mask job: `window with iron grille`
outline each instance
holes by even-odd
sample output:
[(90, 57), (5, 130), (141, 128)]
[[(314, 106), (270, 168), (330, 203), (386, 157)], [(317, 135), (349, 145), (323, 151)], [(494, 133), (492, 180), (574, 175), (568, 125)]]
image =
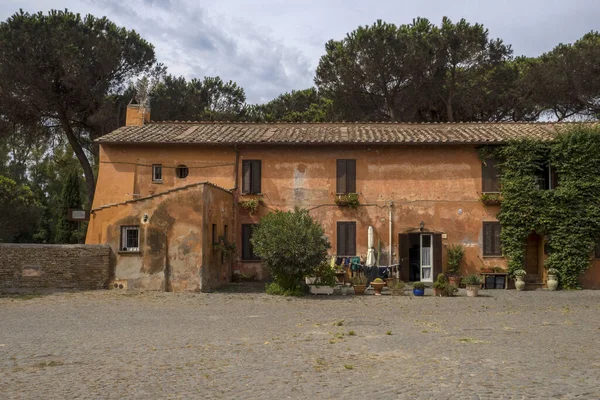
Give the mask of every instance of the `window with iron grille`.
[(337, 222), (337, 256), (356, 256), (356, 222)]
[(178, 165), (176, 168), (176, 174), (177, 178), (182, 179), (186, 178), (188, 176), (189, 172), (189, 170), (187, 166), (183, 165)]
[(160, 164), (153, 164), (152, 167), (152, 181), (155, 182), (162, 182), (162, 165)]
[(352, 159), (338, 159), (336, 163), (336, 193), (343, 194), (356, 193), (356, 160)]
[(502, 256), (502, 252), (500, 238), (501, 226), (499, 222), (493, 221), (488, 222), (483, 222), (483, 256)]
[(121, 251), (130, 252), (139, 252), (139, 246), (140, 239), (139, 230), (139, 226), (121, 226)]
[(261, 160), (243, 160), (242, 165), (242, 194), (257, 194), (261, 193)]
[(254, 254), (253, 247), (251, 241), (253, 228), (257, 225), (253, 224), (242, 224), (242, 260), (247, 261), (257, 261), (261, 258)]

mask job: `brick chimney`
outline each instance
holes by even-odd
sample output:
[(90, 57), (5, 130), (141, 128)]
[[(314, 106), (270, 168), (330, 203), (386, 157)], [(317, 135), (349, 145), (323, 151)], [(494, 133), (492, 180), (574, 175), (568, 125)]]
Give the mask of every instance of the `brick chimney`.
[(126, 114), (126, 126), (142, 126), (146, 123), (150, 122), (150, 110), (142, 105), (130, 103), (127, 107)]

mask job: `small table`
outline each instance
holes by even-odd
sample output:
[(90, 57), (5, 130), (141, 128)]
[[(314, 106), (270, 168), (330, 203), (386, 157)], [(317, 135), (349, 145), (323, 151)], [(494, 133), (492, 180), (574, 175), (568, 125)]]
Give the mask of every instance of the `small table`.
[[(502, 281), (502, 289), (508, 289), (508, 273), (504, 272), (498, 273), (500, 272), (482, 272), (481, 274), (483, 278), (483, 289), (498, 289), (498, 283), (500, 282), (499, 277)], [(493, 284), (488, 285), (488, 277), (493, 277)]]

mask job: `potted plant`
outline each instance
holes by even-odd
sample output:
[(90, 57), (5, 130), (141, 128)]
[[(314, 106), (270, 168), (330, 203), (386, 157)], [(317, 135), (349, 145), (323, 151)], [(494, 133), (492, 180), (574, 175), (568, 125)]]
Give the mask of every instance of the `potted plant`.
[(452, 297), (458, 292), (458, 288), (454, 285), (447, 283), (442, 292), (442, 296), (445, 297)]
[(341, 206), (346, 206), (353, 209), (358, 207), (360, 203), (359, 202), (359, 197), (357, 193), (349, 193), (345, 194), (337, 194), (335, 200), (336, 205)]
[(448, 246), (447, 251), (448, 265), (446, 275), (450, 284), (455, 286), (457, 289), (460, 285), (460, 263), (464, 255), (464, 247), (458, 243), (454, 245)]
[(483, 204), (488, 205), (500, 205), (502, 201), (502, 195), (499, 193), (484, 193), (480, 195), (480, 200)]
[(492, 267), (485, 265), (480, 268), (481, 273), (493, 273), (494, 271), (493, 267)]
[(547, 288), (553, 291), (557, 289), (558, 285), (558, 281), (557, 276), (559, 272), (557, 269), (553, 268), (549, 268), (547, 272), (548, 275), (547, 280)]
[(392, 283), (388, 281), (387, 285), (390, 290), (392, 296), (399, 296), (403, 295), (405, 284), (402, 280), (396, 280)]
[(370, 283), (370, 284), (373, 288), (375, 292), (375, 295), (381, 295), (382, 290), (386, 283), (383, 279), (379, 278), (377, 278)]
[(425, 284), (421, 282), (416, 282), (412, 284), (413, 288), (413, 295), (416, 296), (424, 296), (425, 286)]
[(306, 282), (309, 286), (309, 290), (311, 294), (325, 294), (330, 295), (334, 293), (334, 287), (337, 282), (336, 276), (334, 271), (329, 264), (323, 263), (315, 270), (315, 277), (306, 277)]
[(513, 274), (516, 280), (515, 285), (516, 289), (520, 291), (524, 290), (525, 286), (524, 276), (528, 273), (523, 269), (519, 269), (515, 271), (514, 270)]
[(445, 294), (445, 290), (447, 285), (447, 281), (445, 275), (443, 274), (438, 274), (437, 278), (433, 285), (434, 292), (434, 296), (440, 296), (440, 297)]
[(481, 286), (482, 281), (480, 277), (475, 274), (471, 274), (462, 279), (462, 283), (466, 286), (467, 294), (468, 297), (476, 297), (478, 296), (478, 292)]
[(356, 295), (363, 295), (366, 289), (367, 279), (362, 273), (358, 273), (350, 279), (353, 286), (355, 294)]

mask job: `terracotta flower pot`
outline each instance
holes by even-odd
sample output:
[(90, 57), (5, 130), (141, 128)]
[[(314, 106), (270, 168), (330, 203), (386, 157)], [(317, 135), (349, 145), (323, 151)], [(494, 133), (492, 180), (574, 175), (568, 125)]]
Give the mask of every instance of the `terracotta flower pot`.
[(371, 286), (372, 286), (375, 292), (375, 295), (381, 295), (382, 290), (385, 285), (385, 282), (371, 282)]
[(459, 288), (461, 283), (461, 279), (460, 276), (450, 276), (449, 278), (448, 276), (449, 283), (457, 288)]
[(437, 297), (442, 297), (443, 293), (443, 290), (439, 288), (435, 288), (433, 289), (434, 293), (434, 296)]
[(366, 289), (366, 285), (353, 285), (354, 291), (356, 296), (357, 295), (364, 295)]

